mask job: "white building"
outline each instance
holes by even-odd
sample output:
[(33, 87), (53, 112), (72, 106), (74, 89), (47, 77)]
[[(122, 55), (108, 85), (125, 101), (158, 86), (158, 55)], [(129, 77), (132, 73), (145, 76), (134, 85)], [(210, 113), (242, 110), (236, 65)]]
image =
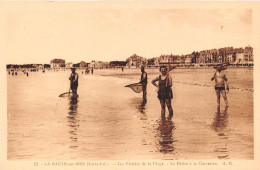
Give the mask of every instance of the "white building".
[(236, 64), (240, 63), (244, 63), (244, 53), (236, 53), (236, 59), (234, 63)]

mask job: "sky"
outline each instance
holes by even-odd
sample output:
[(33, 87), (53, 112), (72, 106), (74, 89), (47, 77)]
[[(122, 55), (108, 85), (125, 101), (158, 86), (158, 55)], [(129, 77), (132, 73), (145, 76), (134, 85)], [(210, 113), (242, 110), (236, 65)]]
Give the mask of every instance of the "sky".
[(248, 9), (205, 9), (145, 8), (90, 8), (64, 7), (58, 4), (53, 5), (43, 5), (38, 8), (33, 8), (25, 5), (18, 8), (10, 8), (6, 11), (1, 23), (4, 25), (5, 42), (4, 40), (6, 63), (11, 64), (42, 63), (50, 63), (50, 59), (59, 58), (64, 59), (68, 62), (77, 63), (81, 61), (90, 62), (93, 60), (100, 61), (113, 61), (117, 60), (124, 61), (129, 57), (134, 54), (147, 58), (157, 57), (163, 54), (172, 54), (176, 55), (189, 54), (196, 51), (232, 46), (236, 48), (252, 45), (252, 10)]

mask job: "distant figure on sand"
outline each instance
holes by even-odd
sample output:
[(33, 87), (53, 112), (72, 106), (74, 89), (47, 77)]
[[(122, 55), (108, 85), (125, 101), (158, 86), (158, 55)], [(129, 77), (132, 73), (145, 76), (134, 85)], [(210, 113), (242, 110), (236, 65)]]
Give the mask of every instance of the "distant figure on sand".
[(146, 102), (147, 98), (146, 100), (147, 90), (147, 72), (146, 74), (145, 69), (143, 65), (141, 68), (142, 75), (141, 73), (141, 76), (140, 83), (142, 83), (143, 94), (143, 98)]
[(124, 67), (122, 65), (121, 69), (123, 73), (124, 70)]
[[(228, 80), (226, 75), (223, 71), (222, 73), (223, 67), (223, 65), (218, 65), (216, 68), (217, 71), (215, 73), (211, 79), (211, 81), (215, 80), (215, 89), (217, 97), (217, 102), (219, 106), (220, 104), (220, 93), (221, 93), (224, 99), (226, 106), (228, 106), (228, 102), (226, 92), (226, 90), (229, 91)], [(225, 89), (225, 85), (226, 83), (226, 87)]]
[(93, 66), (91, 69), (91, 73), (93, 74)]
[(70, 82), (70, 88), (72, 91), (72, 93), (77, 95), (78, 81), (78, 77), (79, 77), (77, 73), (75, 72), (75, 68), (71, 68), (72, 73), (71, 74), (69, 78)]
[[(168, 73), (167, 75), (167, 70), (166, 66), (161, 66), (160, 69), (161, 75), (160, 75), (153, 80), (152, 79), (152, 84), (158, 88), (158, 97), (160, 101), (161, 107), (161, 114), (164, 118), (165, 116), (165, 102), (166, 104), (169, 112), (169, 116), (173, 116), (173, 110), (171, 104), (171, 100), (173, 97), (172, 88), (171, 90), (172, 84), (172, 79), (170, 75)], [(159, 81), (157, 86), (156, 81)]]

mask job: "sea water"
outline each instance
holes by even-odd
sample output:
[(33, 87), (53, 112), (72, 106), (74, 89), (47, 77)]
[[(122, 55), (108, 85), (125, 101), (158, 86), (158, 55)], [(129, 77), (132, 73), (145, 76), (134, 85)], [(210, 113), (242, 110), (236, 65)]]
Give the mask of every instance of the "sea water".
[(175, 69), (170, 72), (173, 82), (173, 96), (172, 103), (174, 114), (172, 119), (168, 119), (168, 112), (166, 108), (166, 118), (161, 117), (161, 107), (157, 96), (156, 89), (150, 82), (159, 75), (159, 69), (148, 69), (147, 102), (142, 101), (142, 93), (136, 93), (129, 88), (123, 87), (128, 84), (139, 82), (141, 73), (139, 69), (106, 69), (94, 70), (94, 74), (86, 74), (81, 70), (77, 70), (79, 75), (78, 98), (69, 96), (57, 97), (62, 93), (69, 91), (69, 82), (70, 70), (60, 70), (58, 71), (48, 70), (44, 73), (40, 72), (29, 72), (29, 76), (20, 71), (17, 76), (7, 74), (7, 153), (8, 159), (70, 159), (93, 160), (102, 159), (106, 160), (139, 159), (170, 159), (174, 160), (181, 159), (253, 159), (254, 138), (253, 131), (253, 119), (254, 115), (253, 108), (253, 70), (246, 68), (228, 68), (226, 71), (230, 86), (230, 91), (227, 95), (230, 107), (226, 108), (222, 97), (220, 109), (217, 105), (216, 96), (214, 88), (214, 81), (209, 81), (216, 70), (208, 68), (206, 69)]

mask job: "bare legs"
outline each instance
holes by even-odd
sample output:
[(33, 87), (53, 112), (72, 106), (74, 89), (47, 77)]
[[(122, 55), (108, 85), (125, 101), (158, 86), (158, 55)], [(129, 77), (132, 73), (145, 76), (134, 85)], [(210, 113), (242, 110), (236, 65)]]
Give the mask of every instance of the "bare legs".
[(147, 85), (143, 85), (143, 97), (144, 101), (148, 100), (146, 99), (147, 93)]
[(165, 102), (166, 104), (169, 112), (169, 116), (171, 116), (172, 118), (173, 114), (173, 110), (171, 104), (171, 99), (162, 99), (160, 100), (161, 108), (161, 116), (164, 117), (165, 117)]
[(219, 107), (220, 104), (220, 90), (215, 90), (217, 97), (217, 103)]
[(228, 106), (228, 102), (226, 92), (226, 90), (214, 90), (216, 91), (217, 99), (217, 104), (220, 105), (220, 92), (221, 94), (222, 95), (225, 102), (226, 106)]
[(161, 116), (164, 117), (165, 115), (165, 100), (160, 100), (161, 108)]
[(222, 95), (225, 102), (226, 106), (228, 106), (228, 102), (226, 92), (226, 90), (221, 90), (221, 95)]
[(73, 94), (78, 95), (77, 92), (77, 88), (73, 89), (71, 89)]
[(165, 99), (167, 107), (168, 107), (169, 115), (169, 116), (173, 116), (173, 110), (171, 104), (171, 99)]

